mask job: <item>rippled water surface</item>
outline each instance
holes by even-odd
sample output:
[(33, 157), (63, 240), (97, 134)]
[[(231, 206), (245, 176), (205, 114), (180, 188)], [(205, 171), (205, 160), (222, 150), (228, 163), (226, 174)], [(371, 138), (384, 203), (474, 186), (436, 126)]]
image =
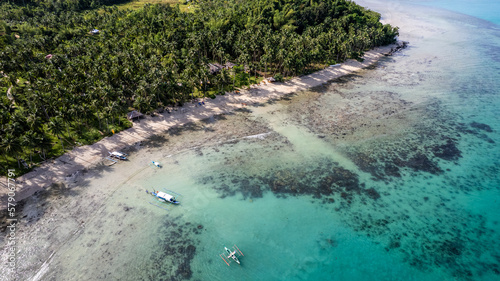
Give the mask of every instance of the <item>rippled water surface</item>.
[[(74, 180), (33, 197), (24, 206), (24, 225), (20, 231), (18, 280), (369, 280), (496, 280), (500, 278), (500, 172), (500, 125), (498, 111), (500, 104), (500, 42), (498, 26), (475, 18), (414, 5), (409, 14), (405, 1), (383, 2), (366, 1), (365, 4), (382, 13), (385, 20), (400, 26), (402, 40), (410, 40), (410, 47), (397, 55), (382, 59), (377, 65), (306, 92), (297, 93), (281, 100), (247, 107), (234, 113), (214, 117), (181, 129), (173, 129), (129, 150), (132, 161), (108, 168), (97, 168)], [(164, 210), (151, 205), (146, 191), (163, 187), (182, 193), (181, 204)], [(233, 262), (229, 268), (220, 257), (224, 247), (236, 244), (243, 253), (240, 266)], [(147, 166), (150, 160), (160, 161), (165, 166), (158, 170)]]

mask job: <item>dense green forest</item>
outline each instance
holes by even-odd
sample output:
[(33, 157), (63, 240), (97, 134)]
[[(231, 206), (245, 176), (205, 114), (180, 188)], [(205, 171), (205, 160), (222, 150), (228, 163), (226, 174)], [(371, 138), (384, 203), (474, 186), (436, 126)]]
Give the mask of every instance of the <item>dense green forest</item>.
[[(379, 14), (344, 0), (208, 0), (188, 1), (188, 9), (167, 5), (147, 5), (137, 10), (121, 10), (112, 5), (128, 1), (106, 0), (8, 0), (0, 4), (0, 121), (1, 150), (0, 171), (5, 174), (5, 169), (19, 166), (20, 158), (30, 164), (61, 154), (71, 146), (93, 143), (112, 131), (119, 131), (131, 125), (124, 117), (132, 108), (147, 114), (170, 105), (179, 105), (196, 97), (215, 95), (249, 83), (251, 77), (273, 76), (282, 77), (297, 75), (350, 58), (359, 58), (367, 49), (395, 42), (399, 30), (388, 25), (381, 25)], [(228, 62), (237, 64), (233, 69), (223, 69), (216, 73), (210, 72), (209, 63), (224, 64)], [(92, 29), (99, 29), (99, 34), (90, 34)]]

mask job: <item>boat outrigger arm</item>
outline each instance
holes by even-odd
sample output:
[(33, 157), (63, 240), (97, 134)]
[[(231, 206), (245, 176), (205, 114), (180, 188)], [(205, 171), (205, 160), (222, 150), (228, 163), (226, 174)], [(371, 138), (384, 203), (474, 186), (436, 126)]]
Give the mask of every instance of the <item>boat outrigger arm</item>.
[(224, 253), (220, 254), (220, 256), (229, 267), (230, 265), (231, 259), (235, 261), (236, 263), (241, 264), (237, 256), (235, 255), (239, 255), (244, 256), (242, 252), (240, 250), (235, 244), (233, 247), (233, 250), (231, 250), (226, 247), (224, 247), (226, 253)]

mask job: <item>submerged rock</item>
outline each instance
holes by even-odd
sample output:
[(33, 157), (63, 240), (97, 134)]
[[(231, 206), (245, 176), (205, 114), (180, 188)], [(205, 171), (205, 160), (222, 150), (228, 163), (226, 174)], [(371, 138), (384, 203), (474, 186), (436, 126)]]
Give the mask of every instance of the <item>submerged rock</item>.
[(475, 122), (471, 122), (470, 125), (471, 127), (488, 132), (493, 132), (493, 131), (489, 125), (481, 123)]
[[(338, 165), (339, 164), (328, 159), (321, 159), (307, 163), (302, 166), (279, 169), (269, 170), (266, 174), (257, 176), (244, 176), (238, 173), (232, 174), (225, 172), (211, 179), (222, 183), (212, 187), (217, 190), (222, 198), (238, 194), (242, 194), (244, 199), (250, 199), (252, 200), (263, 197), (264, 192), (269, 191), (273, 193), (278, 197), (284, 198), (290, 196), (310, 195), (317, 199), (325, 199), (321, 202), (332, 204), (337, 202), (350, 204), (357, 198), (368, 198), (374, 200), (378, 199), (382, 196), (373, 188), (365, 189), (364, 184), (360, 182), (357, 174)], [(208, 182), (201, 177), (200, 183), (208, 184)]]
[(432, 148), (432, 151), (434, 155), (435, 156), (442, 159), (450, 161), (455, 160), (459, 160), (457, 159), (461, 157), (461, 151), (457, 148), (456, 143), (456, 142), (450, 139), (449, 138), (445, 144), (436, 146)]
[(423, 171), (428, 172), (432, 174), (438, 174), (442, 172), (442, 171), (435, 162), (431, 161), (425, 154), (419, 153), (418, 153), (408, 160), (407, 161), (403, 161), (403, 165), (416, 171)]

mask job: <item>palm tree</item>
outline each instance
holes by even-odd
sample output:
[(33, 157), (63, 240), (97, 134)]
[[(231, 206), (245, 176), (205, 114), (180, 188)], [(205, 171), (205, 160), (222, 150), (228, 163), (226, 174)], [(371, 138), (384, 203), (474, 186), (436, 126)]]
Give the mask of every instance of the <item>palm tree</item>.
[(18, 168), (21, 168), (20, 164), (20, 160), (18, 156), (18, 154), (22, 149), (19, 140), (15, 138), (12, 134), (6, 134), (3, 139), (1, 143), (1, 149), (5, 152), (4, 156), (6, 161), (8, 162), (7, 155), (9, 154), (14, 156), (18, 163)]
[(64, 149), (65, 151), (63, 142), (60, 136), (63, 133), (64, 127), (63, 121), (60, 118), (56, 117), (52, 117), (49, 122), (48, 125), (49, 129), (59, 140), (63, 149), (64, 152)]
[[(47, 155), (46, 156), (46, 151), (52, 148), (52, 143), (50, 138), (45, 134), (41, 134), (39, 139), (38, 140), (38, 147), (40, 147), (42, 152), (40, 156), (43, 160), (45, 160)], [(43, 158), (42, 156), (43, 154)]]
[(26, 120), (30, 130), (40, 130), (42, 126), (41, 118), (37, 115), (37, 111), (36, 110), (34, 111), (30, 111), (32, 112), (28, 113), (27, 120)]
[(219, 76), (220, 76), (220, 85), (221, 87), (219, 92), (222, 93), (224, 92), (224, 88), (228, 83), (230, 81), (230, 77), (229, 72), (225, 67), (221, 72)]
[(21, 138), (21, 145), (25, 147), (26, 149), (30, 151), (30, 163), (33, 163), (33, 158), (32, 160), (33, 153), (38, 145), (40, 137), (38, 133), (31, 130), (25, 133)]

